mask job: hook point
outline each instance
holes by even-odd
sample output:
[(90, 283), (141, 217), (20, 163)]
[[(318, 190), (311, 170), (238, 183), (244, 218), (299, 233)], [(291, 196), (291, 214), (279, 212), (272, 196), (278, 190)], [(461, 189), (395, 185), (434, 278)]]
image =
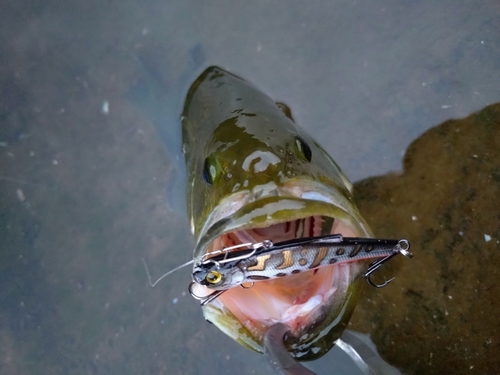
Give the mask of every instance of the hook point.
[(371, 274), (369, 274), (365, 276), (365, 277), (368, 283), (372, 286), (376, 288), (380, 288), (384, 287), (394, 280), (394, 277), (388, 280), (387, 280), (381, 284), (377, 284), (373, 283), (371, 279), (370, 278)]

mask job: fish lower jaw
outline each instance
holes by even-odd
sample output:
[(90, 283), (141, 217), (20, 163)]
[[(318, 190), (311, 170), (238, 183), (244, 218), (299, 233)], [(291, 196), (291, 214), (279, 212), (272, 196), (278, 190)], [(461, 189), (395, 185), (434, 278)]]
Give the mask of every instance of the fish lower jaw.
[(326, 295), (317, 294), (308, 299), (306, 302), (300, 304), (292, 305), (283, 312), (280, 319), (270, 319), (268, 326), (278, 323), (282, 323), (288, 326), (292, 332), (296, 335), (305, 327), (311, 325), (310, 318), (314, 314), (314, 310), (320, 306), (328, 303), (328, 298), (332, 295), (336, 288), (332, 288)]
[(340, 305), (345, 298), (353, 275), (357, 274), (358, 265), (353, 263), (328, 266), (320, 269), (309, 271), (277, 280), (258, 282), (250, 289), (234, 288), (221, 295), (218, 302), (228, 309), (254, 337), (261, 338), (268, 328), (276, 323), (281, 322), (289, 327), (292, 335), (297, 337), (301, 336), (308, 331), (308, 327), (322, 325), (327, 321), (335, 318), (336, 305)]
[(277, 323), (282, 323), (289, 327), (292, 333), (295, 335), (299, 334), (302, 329), (310, 325), (310, 316), (316, 308), (324, 302), (322, 295), (315, 295), (306, 302), (298, 305), (292, 305), (282, 312), (281, 318), (265, 318), (259, 319), (255, 317), (248, 319), (244, 322), (245, 327), (254, 333), (258, 337), (262, 335), (268, 328)]

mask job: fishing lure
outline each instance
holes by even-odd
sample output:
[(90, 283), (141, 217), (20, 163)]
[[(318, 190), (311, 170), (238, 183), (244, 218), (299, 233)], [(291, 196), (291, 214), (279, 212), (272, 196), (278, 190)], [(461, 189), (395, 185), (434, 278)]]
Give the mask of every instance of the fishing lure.
[[(370, 285), (380, 288), (388, 284), (392, 279), (378, 285), (373, 283), (370, 278), (371, 274), (389, 259), (398, 254), (402, 254), (407, 257), (414, 256), (408, 251), (410, 246), (408, 241), (404, 239), (399, 240), (346, 237), (338, 234), (315, 237), (295, 239), (274, 244), (270, 239), (259, 243), (248, 243), (232, 246), (206, 254), (194, 264), (193, 279), (189, 289), (193, 297), (200, 300), (202, 305), (208, 303), (227, 290), (239, 285), (245, 288), (251, 287), (253, 282), (278, 278), (338, 263), (344, 263), (368, 259), (381, 258), (370, 265), (364, 276)], [(195, 283), (202, 285), (213, 290), (212, 294), (202, 297), (195, 295), (192, 289)]]

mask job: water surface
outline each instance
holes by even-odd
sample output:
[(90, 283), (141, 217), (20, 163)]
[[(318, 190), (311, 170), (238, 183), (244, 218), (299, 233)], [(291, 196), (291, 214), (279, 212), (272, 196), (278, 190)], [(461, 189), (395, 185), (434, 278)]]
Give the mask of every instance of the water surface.
[[(192, 47), (200, 44), (206, 56), (206, 65), (217, 64), (246, 78), (271, 96), (290, 105), (297, 122), (314, 135), (354, 181), (402, 170), (401, 158), (409, 144), (427, 130), (448, 119), (464, 117), (500, 100), (500, 38), (496, 25), (500, 24), (500, 11), (497, 1), (381, 1), (265, 2), (124, 1), (118, 2), (89, 1), (81, 2), (6, 0), (0, 6), (0, 273), (0, 373), (4, 374), (118, 374), (264, 374), (270, 371), (262, 356), (242, 348), (203, 320), (199, 306), (186, 293), (190, 271), (179, 272), (153, 289), (149, 288), (140, 258), (145, 256), (155, 276), (191, 258), (192, 244), (186, 221), (167, 208), (166, 189), (176, 153), (166, 149), (153, 123), (130, 103), (126, 95), (142, 75), (135, 60), (138, 56), (155, 68), (166, 91), (180, 101), (188, 83), (178, 79), (186, 73)], [(393, 364), (417, 371), (427, 369), (418, 365), (429, 362), (429, 353), (415, 347), (405, 351), (384, 349)], [(377, 305), (361, 314), (357, 328), (373, 334), (382, 349), (381, 332), (370, 322), (383, 311)], [(395, 348), (422, 337), (412, 330), (391, 337)], [(366, 216), (378, 235), (389, 234), (380, 224), (383, 220), (368, 210)], [(429, 187), (428, 191), (415, 190), (415, 199), (427, 205), (436, 193)], [(390, 233), (396, 236), (405, 235), (408, 227), (395, 220)], [(387, 205), (387, 197), (374, 191), (373, 205)], [(416, 215), (402, 203), (395, 217)], [(338, 363), (330, 353), (321, 360), (331, 368)], [(426, 268), (423, 256), (412, 261), (412, 267)], [(442, 357), (433, 351), (434, 358), (451, 361), (464, 352)], [(432, 222), (428, 230), (442, 233), (441, 222)], [(395, 194), (405, 187), (394, 181), (390, 187)], [(410, 232), (417, 239), (415, 253), (423, 246), (418, 233)], [(397, 286), (389, 291), (410, 300)], [(438, 304), (437, 294), (428, 294), (431, 305)], [(454, 158), (468, 160), (470, 155), (457, 152)], [(439, 310), (452, 314), (460, 305)], [(487, 225), (498, 216), (484, 216)], [(499, 233), (490, 230), (494, 245)], [(396, 305), (394, 315), (406, 311)], [(416, 328), (429, 324), (418, 319)], [(482, 306), (487, 315), (493, 306)], [(469, 175), (480, 173), (469, 167)]]

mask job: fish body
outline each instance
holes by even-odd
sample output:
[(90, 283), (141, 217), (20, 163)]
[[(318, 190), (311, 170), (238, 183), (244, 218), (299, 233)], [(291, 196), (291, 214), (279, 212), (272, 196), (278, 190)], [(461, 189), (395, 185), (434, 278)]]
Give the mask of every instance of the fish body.
[[(192, 85), (187, 95), (182, 116), (183, 148), (188, 174), (187, 199), (188, 213), (195, 242), (194, 258), (199, 258), (215, 250), (247, 243), (258, 243), (267, 239), (274, 243), (303, 238), (335, 234), (340, 234), (346, 237), (372, 237), (371, 230), (356, 208), (352, 196), (352, 186), (334, 161), (315, 140), (294, 123), (289, 108), (276, 102), (240, 77), (214, 66), (206, 69)], [(204, 316), (236, 341), (259, 352), (263, 351), (263, 339), (266, 329), (279, 321), (290, 327), (288, 349), (293, 356), (302, 360), (314, 359), (327, 352), (343, 331), (352, 313), (360, 293), (362, 280), (361, 275), (368, 261), (334, 264), (280, 278), (258, 282), (250, 289), (232, 288), (202, 307)], [(194, 291), (197, 295), (210, 294), (212, 290), (195, 282)]]
[(392, 240), (357, 238), (349, 238), (336, 234), (307, 239), (292, 240), (274, 244), (270, 240), (250, 246), (250, 250), (236, 252), (235, 256), (223, 249), (220, 254), (209, 258), (204, 257), (194, 266), (193, 281), (214, 290), (226, 290), (239, 285), (284, 277), (334, 264), (353, 262), (369, 259), (384, 258), (400, 252), (401, 246), (399, 240)]

